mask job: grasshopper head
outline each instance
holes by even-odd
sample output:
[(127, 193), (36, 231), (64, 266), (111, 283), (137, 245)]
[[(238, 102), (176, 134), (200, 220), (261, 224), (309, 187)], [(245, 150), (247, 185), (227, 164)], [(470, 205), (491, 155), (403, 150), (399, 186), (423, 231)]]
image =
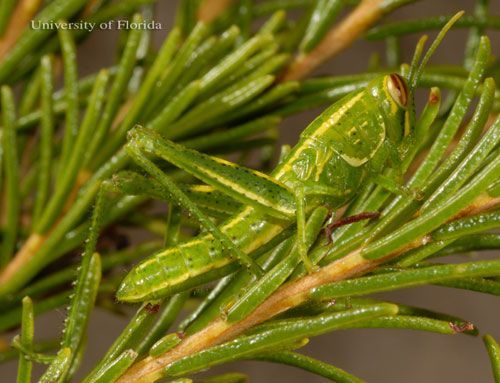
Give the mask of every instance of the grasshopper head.
[(396, 145), (400, 143), (404, 136), (408, 135), (407, 122), (405, 118), (408, 104), (409, 92), (405, 79), (396, 73), (391, 73), (375, 80), (369, 85), (371, 96), (375, 98), (374, 102), (378, 104), (380, 112), (383, 114), (386, 124), (386, 136), (390, 141)]

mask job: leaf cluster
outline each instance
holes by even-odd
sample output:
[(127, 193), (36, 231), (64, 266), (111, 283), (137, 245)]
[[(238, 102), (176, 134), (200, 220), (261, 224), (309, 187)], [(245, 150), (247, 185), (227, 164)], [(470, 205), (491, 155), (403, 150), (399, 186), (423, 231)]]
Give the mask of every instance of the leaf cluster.
[[(317, 269), (309, 274), (298, 256), (295, 227), (250, 254), (267, 274), (260, 278), (234, 265), (213, 286), (208, 280), (196, 281), (199, 286), (156, 302), (143, 302), (127, 326), (83, 382), (150, 382), (162, 379), (190, 383), (192, 374), (233, 360), (260, 360), (294, 366), (337, 382), (359, 382), (363, 380), (341, 369), (297, 352), (311, 337), (346, 328), (400, 328), (447, 334), (479, 335), (477, 328), (466, 320), (438, 312), (370, 297), (374, 293), (431, 284), (500, 296), (500, 260), (448, 263), (445, 256), (499, 248), (500, 94), (496, 86), (500, 65), (493, 57), (485, 29), (499, 27), (499, 18), (488, 14), (488, 1), (478, 0), (473, 15), (400, 21), (378, 25), (380, 19), (413, 0), (354, 0), (179, 1), (176, 24), (158, 49), (153, 46), (151, 30), (123, 31), (117, 51), (117, 64), (80, 79), (78, 74), (77, 45), (87, 37), (86, 31), (29, 29), (29, 19), (103, 22), (123, 16), (136, 23), (153, 19), (154, 0), (97, 1), (90, 0), (10, 1), (0, 2), (0, 79), (1, 87), (0, 154), (0, 332), (21, 326), (20, 333), (5, 350), (0, 349), (0, 362), (19, 356), (18, 382), (31, 382), (33, 363), (48, 364), (40, 382), (71, 382), (84, 356), (89, 318), (96, 305), (117, 313), (123, 310), (113, 297), (128, 265), (162, 248), (172, 246), (199, 234), (198, 221), (175, 206), (175, 195), (165, 192), (158, 177), (144, 176), (123, 147), (136, 124), (190, 148), (245, 164), (252, 156), (252, 166), (266, 173), (273, 167), (281, 119), (300, 112), (329, 105), (349, 93), (363, 88), (375, 77), (396, 71), (408, 79), (413, 94), (415, 88), (429, 89), (429, 97), (421, 114), (408, 117), (413, 133), (403, 144), (402, 175), (389, 168), (382, 177), (405, 180), (401, 190), (368, 182), (343, 212), (345, 218), (368, 212), (380, 212), (380, 218), (336, 226), (331, 241), (320, 229), (328, 210), (322, 208), (310, 213), (306, 232), (310, 257)], [(191, 176), (168, 165), (157, 163), (161, 170), (214, 226), (241, 209), (242, 203), (206, 186), (196, 184)], [(386, 41), (386, 60), (374, 59), (365, 73), (305, 78), (316, 67), (341, 51), (359, 36)], [(425, 65), (450, 25), (469, 29), (463, 66)], [(66, 305), (70, 302), (61, 339), (34, 342), (34, 320), (37, 315)], [(402, 62), (400, 48), (401, 36), (445, 27), (422, 60), (425, 38), (419, 42), (411, 65)], [(483, 336), (496, 381), (500, 381), (500, 348), (492, 335)], [(155, 239), (132, 244), (120, 234), (120, 228), (146, 231)], [(195, 382), (245, 382), (246, 376), (235, 372)], [(167, 202), (168, 216), (149, 207)], [(57, 80), (62, 73), (63, 87), (56, 91)], [(286, 17), (289, 10), (299, 13), (299, 18)], [(439, 88), (449, 91), (443, 101)]]

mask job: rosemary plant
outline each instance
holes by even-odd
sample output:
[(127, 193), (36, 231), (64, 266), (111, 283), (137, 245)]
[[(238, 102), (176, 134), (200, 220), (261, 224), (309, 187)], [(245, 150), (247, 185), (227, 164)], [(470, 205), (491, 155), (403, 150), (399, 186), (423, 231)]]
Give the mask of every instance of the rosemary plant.
[[(500, 17), (491, 14), (489, 0), (477, 0), (472, 13), (390, 22), (384, 17), (416, 0), (178, 0), (175, 25), (158, 48), (152, 44), (152, 30), (134, 27), (121, 32), (116, 63), (84, 77), (79, 75), (78, 48), (94, 28), (72, 29), (71, 25), (111, 25), (119, 19), (138, 26), (155, 21), (155, 0), (2, 0), (0, 7), (0, 332), (0, 363), (18, 357), (17, 382), (152, 382), (157, 381), (223, 383), (247, 381), (246, 374), (231, 373), (201, 378), (196, 373), (233, 361), (254, 360), (294, 366), (334, 382), (364, 382), (361, 378), (300, 351), (310, 338), (337, 330), (366, 328), (407, 329), (444, 334), (482, 335), (494, 380), (500, 382), (499, 334), (481, 334), (475, 323), (444, 313), (386, 300), (372, 294), (425, 285), (434, 285), (500, 296), (500, 182), (500, 94), (496, 86), (500, 69), (486, 30), (500, 28)], [(308, 185), (294, 190), (281, 178), (295, 153), (308, 142), (309, 127), (294, 148), (277, 146), (280, 122), (290, 115), (332, 105), (317, 121), (330, 126), (343, 118), (355, 132), (368, 123), (358, 115), (347, 116), (355, 100), (367, 96), (392, 106), (391, 116), (372, 115), (377, 129), (397, 120), (402, 135), (391, 149), (385, 131), (380, 145), (378, 130), (367, 130), (357, 141), (377, 148), (361, 159), (364, 148), (343, 152), (344, 138), (334, 137), (330, 148), (350, 171), (341, 178), (345, 185), (365, 161), (376, 162), (375, 152), (389, 153), (354, 190)], [(97, 305), (114, 313), (123, 312), (124, 302), (140, 302), (125, 328), (91, 370), (78, 372), (86, 351), (90, 316)], [(385, 40), (386, 61), (374, 60), (364, 73), (312, 77), (313, 72), (358, 39)], [(463, 65), (433, 65), (431, 57), (450, 30), (468, 28)], [(60, 338), (38, 342), (35, 321), (40, 314), (69, 305)], [(241, 220), (249, 230), (268, 224), (275, 232), (264, 239), (230, 235), (228, 223)], [(427, 49), (425, 35), (419, 40), (409, 64), (402, 57), (401, 40), (405, 35), (440, 31)], [(448, 255), (497, 250), (491, 259), (448, 261)], [(308, 147), (315, 159), (310, 165), (315, 170), (321, 161), (320, 144)], [(311, 208), (304, 204), (307, 186), (321, 201)], [(201, 247), (187, 256), (178, 249), (199, 242)], [(414, 92), (421, 87), (429, 94), (423, 106)], [(46, 366), (40, 377), (35, 374), (34, 364)], [(33, 26), (57, 23), (58, 30)], [(349, 193), (337, 206), (331, 199)], [(369, 95), (368, 89), (380, 89), (386, 93)], [(157, 261), (157, 270), (146, 265)], [(120, 227), (132, 233), (124, 237)], [(157, 210), (166, 204), (168, 213)]]

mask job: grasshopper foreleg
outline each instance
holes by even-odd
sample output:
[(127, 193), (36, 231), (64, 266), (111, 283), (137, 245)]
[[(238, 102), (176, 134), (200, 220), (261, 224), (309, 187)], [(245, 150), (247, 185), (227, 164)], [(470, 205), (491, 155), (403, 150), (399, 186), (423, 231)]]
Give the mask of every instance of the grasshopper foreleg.
[(299, 187), (296, 191), (296, 207), (297, 229), (297, 247), (299, 255), (309, 273), (314, 271), (314, 266), (312, 262), (309, 258), (307, 254), (306, 233), (306, 217), (305, 198), (304, 189)]
[(296, 188), (295, 194), (296, 202), (297, 236), (297, 249), (301, 259), (308, 272), (312, 272), (315, 271), (315, 266), (307, 255), (306, 232), (306, 197), (311, 195), (322, 196), (333, 196), (339, 193), (336, 189), (323, 185), (310, 182), (304, 182), (301, 186)]

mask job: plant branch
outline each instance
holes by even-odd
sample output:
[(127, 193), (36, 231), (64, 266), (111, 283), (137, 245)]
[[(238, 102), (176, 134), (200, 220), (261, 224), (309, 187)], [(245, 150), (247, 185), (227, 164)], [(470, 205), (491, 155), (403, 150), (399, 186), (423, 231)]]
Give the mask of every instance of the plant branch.
[[(287, 283), (280, 288), (248, 316), (239, 322), (231, 323), (222, 318), (218, 318), (202, 330), (186, 338), (177, 346), (168, 352), (157, 357), (148, 357), (135, 364), (119, 379), (118, 383), (145, 382), (152, 382), (162, 377), (164, 368), (175, 361), (231, 339), (254, 326), (307, 301), (310, 297), (311, 290), (319, 286), (360, 275), (372, 270), (377, 266), (407, 251), (424, 245), (431, 240), (430, 235), (424, 235), (411, 242), (404, 245), (382, 258), (372, 260), (364, 258), (361, 254), (364, 247), (360, 247), (344, 257), (322, 268), (318, 271)], [(500, 202), (499, 198), (486, 198), (481, 196), (455, 216), (461, 218), (489, 209), (493, 206), (497, 206)]]
[(283, 76), (282, 81), (296, 80), (304, 77), (327, 60), (331, 58), (353, 43), (353, 41), (383, 16), (383, 0), (363, 0), (342, 22), (330, 30), (319, 44), (309, 53), (305, 55), (299, 55), (290, 65)]
[(0, 62), (3, 58), (16, 43), (18, 39), (24, 31), (24, 29), (37, 12), (42, 2), (41, 0), (22, 0), (18, 4), (13, 13), (4, 36), (0, 40)]
[[(0, 273), (0, 285), (7, 282), (27, 264), (40, 249), (49, 237), (51, 233), (52, 229), (47, 232), (48, 233), (40, 234), (35, 232), (31, 234), (13, 258)], [(90, 177), (90, 173), (87, 171), (81, 171), (78, 175), (76, 182), (64, 207), (64, 212), (67, 212), (77, 198), (78, 192), (80, 189)], [(57, 227), (57, 223), (61, 220), (57, 220), (54, 225), (53, 229)]]
[(198, 20), (203, 22), (208, 23), (214, 20), (232, 4), (233, 0), (205, 0), (200, 6), (197, 14)]
[(32, 255), (36, 253), (46, 239), (46, 236), (34, 233), (30, 236), (23, 246), (18, 252), (14, 258), (7, 264), (0, 274), (0, 285), (11, 279), (32, 257)]

